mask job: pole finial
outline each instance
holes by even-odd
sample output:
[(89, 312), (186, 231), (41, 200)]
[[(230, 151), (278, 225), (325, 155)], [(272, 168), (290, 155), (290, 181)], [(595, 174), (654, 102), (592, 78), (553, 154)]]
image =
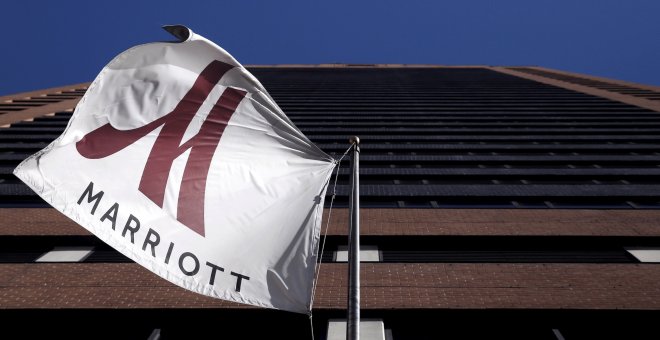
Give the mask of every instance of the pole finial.
[(350, 144), (354, 144), (359, 145), (360, 143), (360, 138), (356, 136), (352, 136), (350, 137), (349, 138), (349, 142)]

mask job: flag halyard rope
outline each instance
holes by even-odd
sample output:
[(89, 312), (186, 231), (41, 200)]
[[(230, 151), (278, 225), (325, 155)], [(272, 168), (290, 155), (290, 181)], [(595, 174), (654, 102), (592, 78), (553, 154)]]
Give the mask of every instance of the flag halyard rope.
[(313, 286), (309, 312), (310, 326), (312, 334), (312, 339), (314, 339), (314, 334), (312, 316), (312, 309), (319, 276), (322, 262), (322, 258), (324, 251), (326, 241), (327, 237), (327, 233), (332, 215), (332, 211), (333, 205), (336, 195), (336, 190), (338, 177), (341, 165), (341, 162), (349, 152), (353, 146), (352, 144), (336, 162), (337, 164), (335, 176), (333, 183), (332, 194), (327, 218), (323, 233), (323, 240), (322, 240), (320, 252), (318, 256), (319, 260), (316, 270)]

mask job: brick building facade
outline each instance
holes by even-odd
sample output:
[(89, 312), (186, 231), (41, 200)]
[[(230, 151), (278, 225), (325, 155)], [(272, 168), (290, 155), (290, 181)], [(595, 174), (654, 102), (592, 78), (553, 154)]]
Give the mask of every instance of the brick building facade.
[[(660, 88), (534, 67), (449, 67), (425, 65), (287, 65), (250, 68), (296, 125), (325, 151), (337, 157), (348, 147), (346, 136), (357, 135), (362, 139), (361, 178), (362, 244), (376, 253), (376, 260), (362, 264), (362, 317), (381, 321), (388, 339), (478, 338), (569, 339), (605, 337), (652, 338), (660, 300), (660, 242)], [(10, 173), (22, 159), (42, 148), (59, 135), (88, 84), (80, 84), (0, 97), (0, 314), (5, 329), (23, 332), (28, 337), (44, 336), (78, 338), (188, 338), (198, 336), (246, 338), (310, 338), (310, 326), (307, 316), (240, 305), (191, 293), (161, 279), (121, 255), (48, 206)], [(314, 308), (314, 331), (317, 339), (326, 339), (329, 320), (345, 317), (347, 266), (336, 259), (346, 241), (348, 161), (342, 167)], [(70, 249), (84, 255), (74, 260), (42, 261), (44, 254)], [(17, 321), (36, 320), (35, 327), (24, 328)]]

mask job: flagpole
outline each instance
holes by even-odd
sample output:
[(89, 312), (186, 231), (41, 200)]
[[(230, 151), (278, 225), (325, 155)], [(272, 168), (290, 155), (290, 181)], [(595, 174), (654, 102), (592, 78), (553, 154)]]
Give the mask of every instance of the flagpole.
[(349, 246), (348, 250), (349, 280), (347, 327), (347, 340), (359, 340), (360, 310), (360, 250), (359, 211), (360, 207), (359, 200), (359, 158), (360, 150), (359, 146), (360, 140), (357, 136), (352, 136), (349, 140), (353, 149), (351, 162), (352, 168), (350, 183), (351, 192), (349, 199), (349, 213), (350, 217), (349, 224)]

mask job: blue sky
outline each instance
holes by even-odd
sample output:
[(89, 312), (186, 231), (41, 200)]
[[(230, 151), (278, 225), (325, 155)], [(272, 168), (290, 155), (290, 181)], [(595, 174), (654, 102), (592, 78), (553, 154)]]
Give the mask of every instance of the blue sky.
[(45, 1), (9, 0), (3, 4), (3, 48), (0, 54), (0, 95), (93, 80), (102, 67), (118, 53), (136, 44), (170, 39), (160, 26), (175, 23), (184, 24), (222, 46), (244, 64), (314, 63), (404, 63), (514, 65), (536, 65), (660, 86), (660, 0), (630, 0), (476, 1), (417, 1), (411, 0), (389, 1), (313, 1), (125, 1)]

